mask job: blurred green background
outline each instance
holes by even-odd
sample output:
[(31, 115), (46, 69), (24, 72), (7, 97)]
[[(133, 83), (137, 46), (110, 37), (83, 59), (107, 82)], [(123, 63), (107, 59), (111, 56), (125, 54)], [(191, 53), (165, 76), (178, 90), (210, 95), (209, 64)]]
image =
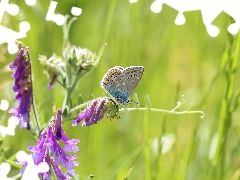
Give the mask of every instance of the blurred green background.
[[(228, 102), (226, 111), (223, 110), (223, 102), (229, 89), (229, 73), (235, 77), (235, 84), (232, 100), (239, 102), (237, 94), (240, 86), (239, 79), (239, 68), (230, 73), (231, 61), (235, 55), (229, 55), (229, 63), (220, 70), (220, 65), (226, 47), (234, 47), (237, 37), (228, 34), (227, 29), (231, 18), (223, 12), (212, 22), (220, 28), (220, 34), (214, 38), (209, 36), (203, 23), (200, 10), (184, 13), (187, 22), (181, 26), (177, 26), (174, 22), (178, 12), (167, 5), (163, 5), (162, 13), (156, 14), (150, 11), (151, 1), (146, 0), (131, 4), (127, 1), (105, 0), (70, 0), (68, 1), (60, 1), (55, 12), (65, 15), (70, 13), (72, 6), (80, 7), (84, 11), (72, 25), (69, 36), (71, 44), (87, 48), (96, 53), (104, 43), (108, 44), (97, 67), (81, 81), (74, 94), (77, 98), (80, 93), (86, 101), (90, 100), (92, 93), (95, 98), (106, 94), (100, 87), (100, 81), (109, 68), (116, 66), (126, 66), (141, 65), (146, 67), (142, 79), (135, 91), (139, 98), (140, 103), (146, 107), (144, 99), (146, 94), (150, 96), (152, 108), (172, 110), (184, 94), (186, 98), (186, 102), (179, 110), (186, 110), (192, 102), (193, 104), (190, 110), (201, 110), (205, 112), (205, 118), (200, 118), (200, 114), (172, 115), (148, 111), (124, 111), (120, 112), (121, 119), (111, 121), (105, 118), (96, 125), (88, 127), (72, 127), (70, 122), (63, 127), (69, 138), (78, 138), (82, 141), (78, 145), (80, 150), (78, 154), (79, 166), (74, 169), (84, 180), (92, 173), (96, 179), (123, 179), (130, 168), (134, 167), (128, 179), (237, 179), (240, 173), (239, 139), (240, 133), (239, 123), (240, 109), (237, 103), (236, 108)], [(53, 22), (49, 22), (45, 20), (50, 1), (37, 1), (36, 5), (32, 7), (27, 6), (24, 1), (10, 0), (18, 5), (21, 11), (16, 17), (5, 13), (1, 24), (19, 32), (18, 24), (23, 20), (29, 21), (31, 28), (26, 38), (20, 40), (30, 48), (34, 78), (34, 93), (43, 124), (49, 120), (52, 115), (52, 107), (55, 102), (58, 107), (62, 107), (64, 92), (61, 86), (56, 84), (53, 90), (47, 89), (48, 81), (43, 73), (44, 69), (37, 60), (39, 54), (49, 57), (54, 53), (61, 55), (63, 39), (62, 27), (58, 26)], [(11, 108), (14, 104), (14, 94), (12, 90), (13, 80), (11, 76), (11, 71), (3, 68), (13, 61), (16, 55), (8, 54), (6, 44), (0, 44), (0, 99), (7, 99), (10, 103)], [(15, 137), (7, 136), (1, 143), (2, 152), (1, 161), (9, 158), (20, 150), (25, 150), (30, 145), (35, 145), (36, 141), (27, 130), (17, 128)], [(175, 139), (171, 148), (168, 152), (163, 154), (155, 145), (159, 144), (159, 148), (167, 145), (160, 142), (161, 137), (171, 134)], [(6, 112), (0, 111), (0, 125), (7, 125), (7, 120), (10, 115)], [(217, 137), (223, 138), (218, 147), (216, 152)], [(13, 169), (12, 174), (16, 173), (17, 169)], [(129, 107), (135, 107), (134, 102)]]

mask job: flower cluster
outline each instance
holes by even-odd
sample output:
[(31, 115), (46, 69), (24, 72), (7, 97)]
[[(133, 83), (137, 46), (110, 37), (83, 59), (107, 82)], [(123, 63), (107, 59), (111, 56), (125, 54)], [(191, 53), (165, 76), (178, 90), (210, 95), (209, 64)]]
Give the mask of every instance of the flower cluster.
[[(77, 157), (76, 155), (71, 155), (69, 156), (65, 153), (73, 152), (75, 153), (79, 151), (78, 147), (76, 145), (80, 140), (76, 139), (69, 140), (62, 128), (61, 124), (62, 118), (62, 112), (59, 108), (56, 115), (52, 117), (51, 121), (48, 126), (48, 129), (43, 131), (40, 137), (36, 146), (29, 146), (27, 149), (33, 153), (33, 158), (35, 166), (43, 162), (47, 162), (52, 169), (56, 176), (60, 180), (71, 179), (75, 175), (74, 166), (78, 166), (78, 162), (74, 161)], [(45, 180), (51, 180), (51, 170), (45, 173), (41, 173), (40, 176)], [(68, 171), (64, 174), (58, 165), (61, 165)], [(22, 175), (27, 164), (26, 162), (20, 162), (25, 167), (21, 171)], [(63, 149), (59, 143), (60, 139), (64, 145)]]
[(73, 66), (77, 67), (77, 68), (85, 70), (89, 70), (93, 67), (97, 65), (96, 57), (95, 53), (92, 52), (88, 49), (70, 45), (71, 44), (67, 44), (64, 50), (64, 56), (67, 61)]
[(68, 87), (67, 88), (71, 87), (74, 88), (75, 86), (81, 78), (95, 68), (99, 61), (104, 49), (106, 45), (102, 46), (99, 51), (98, 55), (96, 55), (96, 53), (91, 52), (89, 49), (71, 45), (70, 44), (66, 44), (66, 45), (63, 52), (63, 56), (58, 56), (54, 54), (49, 58), (45, 57), (47, 56), (40, 55), (38, 59), (39, 59), (40, 63), (45, 67), (45, 71), (44, 72), (51, 81), (50, 82), (48, 86), (49, 89), (52, 89), (53, 85), (56, 81), (59, 76), (61, 76), (63, 80), (58, 82), (64, 87)]
[(19, 127), (21, 128), (26, 127), (24, 128), (30, 129), (29, 118), (32, 99), (32, 81), (31, 70), (31, 66), (29, 58), (28, 49), (23, 47), (21, 47), (16, 58), (12, 64), (10, 64), (10, 68), (14, 71), (12, 75), (15, 81), (13, 86), (12, 88), (17, 94), (15, 98), (16, 100), (20, 102), (19, 106), (17, 107), (12, 108), (8, 111), (11, 113), (18, 118), (19, 118)]
[(76, 126), (80, 123), (79, 122), (83, 120), (82, 125), (83, 126), (89, 126), (95, 124), (104, 117), (105, 114), (107, 118), (113, 118), (118, 117), (119, 109), (118, 105), (110, 98), (108, 97), (101, 97), (96, 99), (95, 99), (90, 102), (88, 108), (83, 111), (77, 116), (72, 123), (72, 126)]

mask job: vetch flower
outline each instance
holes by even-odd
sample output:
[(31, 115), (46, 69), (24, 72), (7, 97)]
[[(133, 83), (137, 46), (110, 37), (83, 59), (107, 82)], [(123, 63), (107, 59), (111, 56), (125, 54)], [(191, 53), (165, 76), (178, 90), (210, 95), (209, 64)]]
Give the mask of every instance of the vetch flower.
[(16, 58), (13, 63), (10, 64), (10, 68), (14, 71), (12, 75), (15, 81), (13, 86), (12, 88), (17, 94), (15, 98), (16, 100), (20, 102), (19, 106), (13, 108), (8, 111), (13, 114), (13, 116), (15, 116), (19, 118), (19, 127), (21, 128), (26, 127), (24, 128), (30, 129), (29, 118), (32, 99), (32, 78), (31, 65), (28, 52), (28, 48), (22, 47), (18, 50), (18, 54)]
[(60, 76), (64, 79), (66, 77), (65, 70), (65, 64), (61, 58), (54, 54), (48, 60), (46, 56), (44, 56), (40, 55), (38, 59), (39, 59), (40, 63), (45, 67), (45, 71), (44, 72), (51, 81), (50, 82), (48, 86), (48, 89), (52, 89), (54, 84), (59, 76)]
[(83, 48), (76, 46), (72, 46), (74, 45), (67, 44), (64, 50), (64, 54), (63, 52), (65, 58), (71, 65), (84, 70), (88, 70), (86, 69), (93, 67), (91, 66), (96, 66), (98, 62), (96, 60), (96, 54), (92, 52), (88, 49), (87, 48)]
[(89, 126), (95, 124), (104, 117), (104, 115), (108, 118), (113, 118), (118, 117), (119, 109), (118, 105), (110, 98), (108, 97), (99, 97), (99, 98), (92, 100), (89, 104), (88, 108), (83, 111), (76, 117), (72, 123), (72, 126), (77, 126), (82, 120), (82, 126)]
[[(70, 179), (75, 175), (74, 167), (80, 164), (74, 159), (78, 159), (76, 155), (67, 155), (67, 153), (71, 152), (75, 153), (79, 151), (78, 147), (75, 145), (80, 141), (77, 139), (73, 139), (69, 140), (61, 126), (62, 114), (62, 110), (58, 109), (55, 116), (53, 116), (48, 126), (48, 129), (44, 130), (40, 136), (38, 143), (34, 146), (29, 146), (27, 149), (33, 153), (33, 158), (35, 166), (43, 162), (47, 162), (55, 174), (57, 179), (61, 180)], [(44, 179), (51, 180), (51, 171), (44, 173), (38, 174)], [(65, 169), (66, 173), (63, 173), (59, 165)], [(61, 140), (64, 145), (64, 147), (59, 146)], [(20, 162), (25, 168), (27, 163)], [(24, 167), (21, 172), (23, 173)]]
[(48, 84), (48, 89), (52, 89), (53, 88), (53, 84), (56, 82), (57, 78), (57, 74), (54, 74), (51, 79), (51, 81), (49, 85)]
[(70, 45), (72, 44), (67, 44), (65, 47), (63, 54), (63, 57), (66, 61), (72, 67), (73, 71), (77, 76), (82, 77), (93, 70), (97, 65), (100, 59), (105, 48), (106, 44), (103, 45), (99, 50), (98, 54), (95, 53), (86, 48), (82, 48), (78, 46)]

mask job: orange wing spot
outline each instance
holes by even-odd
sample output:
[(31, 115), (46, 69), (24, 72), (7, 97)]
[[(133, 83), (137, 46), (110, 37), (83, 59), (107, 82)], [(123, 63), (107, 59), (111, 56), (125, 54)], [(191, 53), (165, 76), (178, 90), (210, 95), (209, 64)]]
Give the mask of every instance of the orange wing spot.
[(105, 79), (106, 81), (110, 81), (110, 80), (112, 76), (117, 74), (118, 75), (122, 74), (121, 73), (121, 71), (117, 70), (114, 70), (110, 71), (107, 75)]

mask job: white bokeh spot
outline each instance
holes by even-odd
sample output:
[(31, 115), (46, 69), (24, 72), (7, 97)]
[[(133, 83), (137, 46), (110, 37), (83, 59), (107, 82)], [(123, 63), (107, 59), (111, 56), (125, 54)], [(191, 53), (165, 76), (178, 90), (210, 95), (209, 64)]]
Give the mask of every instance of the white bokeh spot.
[(184, 17), (183, 13), (179, 13), (175, 20), (175, 24), (178, 25), (183, 25), (186, 21), (185, 17)]
[(71, 8), (71, 13), (75, 16), (80, 16), (82, 13), (82, 9), (74, 6)]
[(161, 137), (161, 139), (159, 143), (159, 138), (155, 138), (152, 142), (151, 144), (151, 148), (154, 153), (154, 154), (158, 154), (158, 152), (159, 144), (162, 143), (162, 145), (161, 154), (165, 154), (170, 151), (172, 147), (176, 140), (176, 136), (173, 134), (168, 134), (166, 135)]
[(129, 1), (131, 4), (134, 3), (138, 2), (138, 0), (129, 0)]
[(65, 21), (65, 17), (64, 16), (60, 14), (56, 14), (54, 13), (58, 3), (59, 2), (51, 1), (50, 4), (46, 17), (47, 22), (48, 21), (52, 21), (54, 22), (59, 26), (63, 25)]
[(179, 25), (183, 25), (186, 21), (186, 20), (183, 14), (185, 12), (200, 10), (202, 15), (203, 22), (206, 27), (207, 31), (210, 36), (215, 37), (219, 34), (220, 31), (218, 27), (212, 24), (212, 23), (221, 12), (226, 12), (229, 16), (233, 17), (236, 22), (228, 26), (228, 32), (234, 35), (239, 31), (240, 27), (240, 13), (239, 9), (240, 5), (240, 1), (238, 0), (201, 0), (196, 1), (188, 0), (156, 0), (151, 4), (150, 8), (152, 12), (156, 13), (160, 13), (162, 9), (162, 5), (165, 4), (171, 7), (179, 12), (175, 20), (175, 24)]
[(212, 160), (213, 160), (215, 154), (217, 149), (218, 140), (219, 138), (218, 139), (218, 135), (219, 134), (215, 133), (212, 139), (209, 152), (209, 159)]
[(42, 173), (50, 171), (49, 170), (49, 165), (45, 162), (41, 162), (40, 164), (36, 165), (34, 163), (32, 156), (27, 154), (23, 151), (19, 151), (16, 155), (17, 160), (21, 162), (27, 161), (27, 165), (23, 173), (22, 178), (21, 180), (31, 180), (29, 179), (39, 180), (38, 173)]
[(162, 5), (160, 1), (157, 0), (153, 2), (150, 7), (150, 10), (155, 13), (160, 13), (162, 9)]
[(8, 163), (4, 162), (1, 164), (0, 165), (0, 179), (3, 180), (15, 180), (12, 178), (8, 178), (7, 175), (10, 171), (11, 169), (11, 167)]
[[(0, 44), (7, 43), (8, 43), (8, 52), (11, 54), (13, 54), (17, 52), (18, 50), (18, 48), (16, 44), (15, 43), (16, 40), (22, 38), (26, 37), (27, 32), (30, 30), (30, 25), (28, 22), (24, 21), (20, 23), (19, 32), (13, 31), (13, 30), (8, 28), (1, 25), (0, 26)], [(9, 0), (1, 0), (0, 3), (0, 24), (1, 24), (4, 13), (6, 12), (14, 16), (15, 14), (16, 16), (19, 12), (19, 7), (15, 4), (9, 4)]]
[(9, 108), (9, 102), (7, 100), (3, 99), (2, 99), (0, 103), (0, 110), (5, 111)]
[(25, 3), (29, 6), (34, 6), (36, 4), (36, 0), (25, 0)]
[(19, 7), (18, 6), (14, 4), (10, 4), (8, 8), (8, 13), (12, 15), (17, 15), (19, 12)]
[(8, 120), (8, 127), (5, 127), (0, 125), (0, 135), (4, 136), (8, 135), (13, 136), (15, 135), (15, 129), (16, 127), (19, 123), (19, 119), (17, 117), (13, 116), (11, 116)]

